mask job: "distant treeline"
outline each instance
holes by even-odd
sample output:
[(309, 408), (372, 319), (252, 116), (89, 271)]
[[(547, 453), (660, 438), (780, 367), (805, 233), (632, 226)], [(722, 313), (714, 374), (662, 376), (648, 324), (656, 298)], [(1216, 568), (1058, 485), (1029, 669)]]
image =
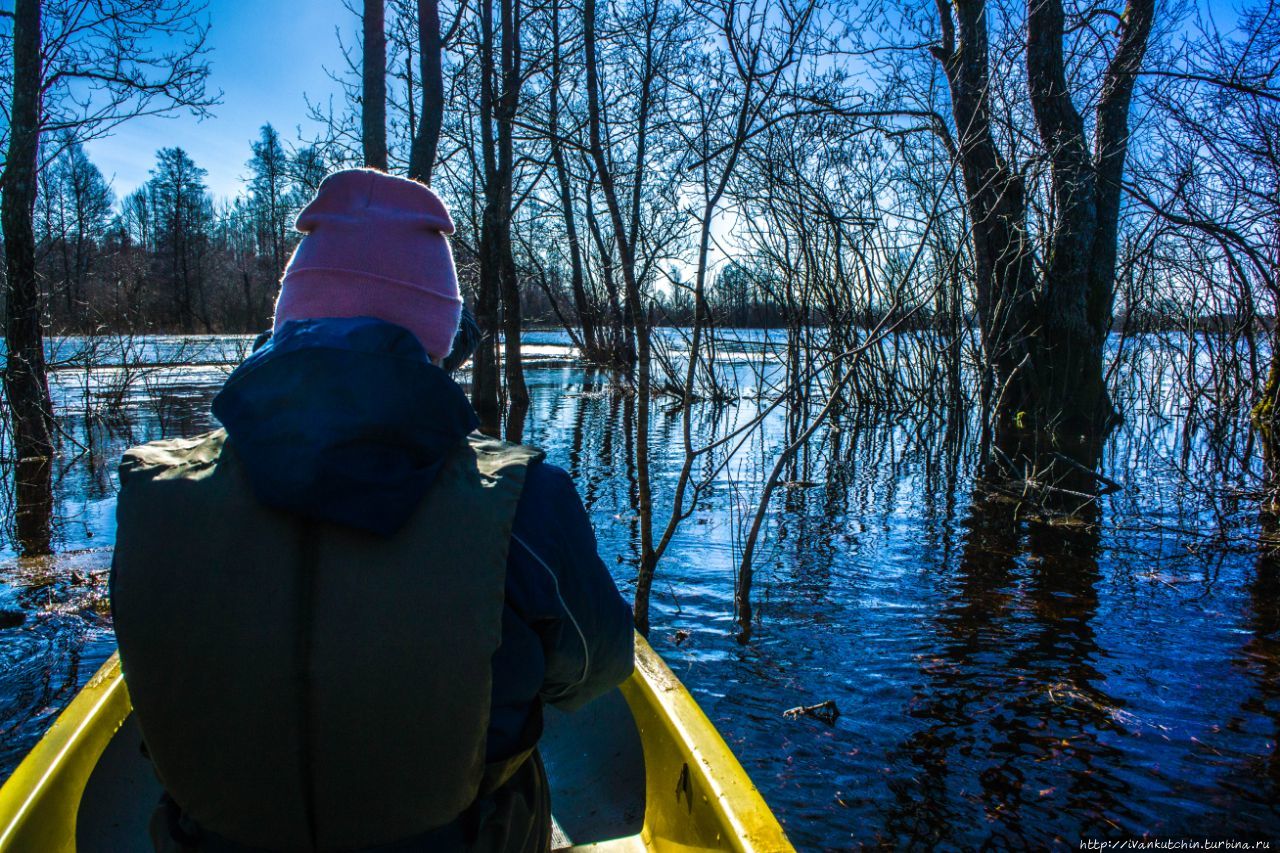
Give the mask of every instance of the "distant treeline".
[(180, 147), (159, 149), (149, 181), (120, 200), (80, 145), (67, 143), (40, 176), (35, 216), (37, 259), (45, 314), (51, 331), (69, 333), (144, 331), (192, 333), (253, 331), (269, 323), (279, 274), (296, 242), (292, 219), (327, 172), (325, 164), (310, 147), (287, 152), (277, 131), (266, 125), (250, 149), (246, 192), (231, 200), (214, 200), (205, 183), (206, 172)]
[[(41, 174), (36, 212), (37, 252), (46, 321), (54, 333), (250, 333), (269, 327), (279, 278), (299, 238), (292, 222), (328, 172), (340, 165), (329, 162), (318, 146), (289, 147), (269, 123), (251, 144), (245, 193), (231, 199), (214, 199), (204, 181), (207, 173), (180, 147), (159, 149), (149, 182), (120, 199), (80, 145), (69, 141)], [(787, 289), (767, 267), (737, 262), (720, 267), (707, 291), (707, 304), (716, 326), (730, 328), (784, 327), (797, 319), (783, 297)], [(1171, 299), (1168, 305), (1115, 312), (1113, 332), (1271, 332), (1275, 317), (1214, 313), (1196, 314)], [(802, 310), (806, 325), (827, 326), (834, 322), (866, 329), (889, 326), (902, 331), (956, 327), (954, 314), (927, 304), (884, 308), (864, 303), (835, 317), (819, 303)], [(522, 314), (527, 326), (579, 325), (569, 285), (557, 271), (534, 267), (520, 270), (529, 285), (521, 289)], [(691, 325), (696, 311), (688, 289), (672, 269), (669, 287), (655, 289), (653, 320), (657, 325)], [(453, 244), (465, 293), (474, 297), (478, 261), (465, 234)], [(970, 327), (975, 319), (967, 313), (958, 325)]]
[[(80, 145), (69, 140), (40, 175), (35, 224), (43, 313), (53, 333), (161, 332), (166, 333), (255, 332), (270, 325), (279, 279), (300, 235), (293, 230), (294, 219), (333, 167), (315, 146), (288, 147), (269, 123), (250, 146), (245, 191), (233, 199), (214, 199), (205, 183), (206, 172), (180, 147), (159, 149), (147, 183), (120, 199)], [(532, 317), (550, 313), (544, 295), (530, 292)], [(469, 270), (467, 247), (456, 247), (464, 277)]]
[(1252, 333), (1258, 335), (1268, 335), (1274, 331), (1276, 324), (1274, 315), (1258, 315), (1217, 313), (1198, 315), (1185, 310), (1178, 311), (1172, 307), (1166, 312), (1137, 310), (1116, 316), (1113, 322), (1113, 331), (1131, 333), (1172, 332), (1228, 334)]
[[(207, 173), (181, 147), (160, 148), (148, 182), (120, 199), (80, 144), (69, 140), (40, 176), (35, 221), (43, 311), (49, 329), (56, 334), (141, 332), (164, 333), (252, 333), (270, 325), (279, 279), (300, 236), (292, 228), (297, 215), (328, 173), (347, 164), (330, 162), (317, 146), (289, 147), (269, 123), (251, 144), (245, 192), (232, 199), (214, 199), (205, 182)], [(783, 310), (743, 267), (731, 265), (717, 278), (709, 299), (722, 325), (734, 327), (783, 326)], [(529, 326), (579, 323), (566, 282), (552, 269), (523, 269), (528, 286), (521, 290), (522, 313)], [(658, 324), (688, 324), (694, 307), (678, 284), (656, 294), (654, 318)], [(465, 294), (474, 298), (478, 259), (465, 234), (453, 246)], [(826, 322), (821, 311), (814, 311), (814, 322)]]

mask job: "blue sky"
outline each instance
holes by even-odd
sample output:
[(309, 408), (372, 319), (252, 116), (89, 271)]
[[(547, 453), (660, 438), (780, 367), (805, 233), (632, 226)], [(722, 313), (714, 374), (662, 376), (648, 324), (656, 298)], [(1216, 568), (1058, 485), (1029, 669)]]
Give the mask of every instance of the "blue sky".
[(215, 196), (232, 196), (241, 191), (252, 141), (263, 123), (271, 122), (286, 140), (295, 140), (300, 124), (305, 134), (314, 129), (306, 118), (305, 96), (324, 102), (336, 89), (323, 70), (344, 67), (334, 26), (341, 26), (348, 44), (358, 22), (339, 0), (209, 0), (206, 13), (211, 25), (209, 34), (210, 90), (223, 90), (222, 104), (213, 108), (213, 117), (199, 121), (185, 113), (169, 119), (145, 117), (123, 124), (112, 137), (91, 142), (86, 149), (120, 197), (146, 182), (158, 148), (181, 145), (208, 174), (207, 183)]
[[(210, 90), (223, 90), (222, 103), (212, 109), (213, 116), (200, 122), (186, 113), (167, 119), (147, 117), (133, 120), (119, 127), (113, 136), (89, 143), (88, 154), (111, 182), (120, 198), (146, 181), (158, 148), (177, 145), (185, 148), (197, 164), (208, 171), (207, 184), (215, 196), (228, 197), (241, 193), (252, 141), (263, 123), (271, 122), (288, 142), (316, 131), (307, 118), (305, 97), (324, 103), (337, 89), (324, 70), (345, 67), (334, 28), (341, 27), (348, 45), (355, 43), (358, 20), (339, 0), (206, 0), (211, 67)], [(1221, 27), (1230, 27), (1243, 0), (1197, 0), (1202, 9), (1211, 10)], [(0, 0), (0, 8), (12, 9), (12, 0)]]

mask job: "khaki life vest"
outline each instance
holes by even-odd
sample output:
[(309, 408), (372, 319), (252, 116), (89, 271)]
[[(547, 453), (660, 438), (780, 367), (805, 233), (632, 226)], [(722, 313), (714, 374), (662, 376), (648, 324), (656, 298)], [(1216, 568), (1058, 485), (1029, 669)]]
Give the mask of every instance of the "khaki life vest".
[(542, 457), (541, 451), (475, 436), (459, 443), (411, 519), (391, 538), (276, 511), (258, 502), (224, 430), (193, 438), (156, 442), (127, 451), (121, 464), (113, 607), (125, 678), (146, 744), (167, 792), (199, 826), (238, 844), (276, 850), (351, 850), (413, 837), (455, 820), (475, 799), (482, 780), (491, 691), (491, 658), (500, 643), (506, 564), (512, 522), (528, 465)]

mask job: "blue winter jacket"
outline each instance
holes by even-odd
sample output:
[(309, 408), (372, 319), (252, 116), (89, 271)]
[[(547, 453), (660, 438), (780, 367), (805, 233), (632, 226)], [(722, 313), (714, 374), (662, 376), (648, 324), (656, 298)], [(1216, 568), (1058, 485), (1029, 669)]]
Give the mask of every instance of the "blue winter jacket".
[[(415, 337), (403, 328), (371, 318), (290, 321), (233, 373), (213, 402), (213, 412), (226, 429), (259, 499), (276, 508), (389, 536), (404, 523), (430, 487), (446, 454), (479, 424), (463, 391), (443, 369), (433, 365)], [(502, 643), (493, 658), (492, 705), (486, 758), (494, 762), (529, 748), (541, 732), (541, 702), (572, 710), (620, 683), (631, 672), (633, 655), (631, 612), (599, 557), (590, 521), (568, 473), (552, 465), (538, 462), (529, 468), (515, 517), (508, 561)]]

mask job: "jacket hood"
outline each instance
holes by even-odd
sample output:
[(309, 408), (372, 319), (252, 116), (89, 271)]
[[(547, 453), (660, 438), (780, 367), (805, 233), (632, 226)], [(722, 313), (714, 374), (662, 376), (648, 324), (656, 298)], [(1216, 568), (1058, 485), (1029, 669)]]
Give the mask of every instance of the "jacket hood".
[(422, 345), (409, 330), (371, 317), (296, 321), (285, 322), (268, 341), (233, 372), (212, 403), (213, 413), (227, 430), (228, 438), (245, 467), (256, 496), (267, 506), (388, 536), (404, 524), (430, 488), (446, 457), (479, 423), (466, 395), (444, 370), (431, 363)]

